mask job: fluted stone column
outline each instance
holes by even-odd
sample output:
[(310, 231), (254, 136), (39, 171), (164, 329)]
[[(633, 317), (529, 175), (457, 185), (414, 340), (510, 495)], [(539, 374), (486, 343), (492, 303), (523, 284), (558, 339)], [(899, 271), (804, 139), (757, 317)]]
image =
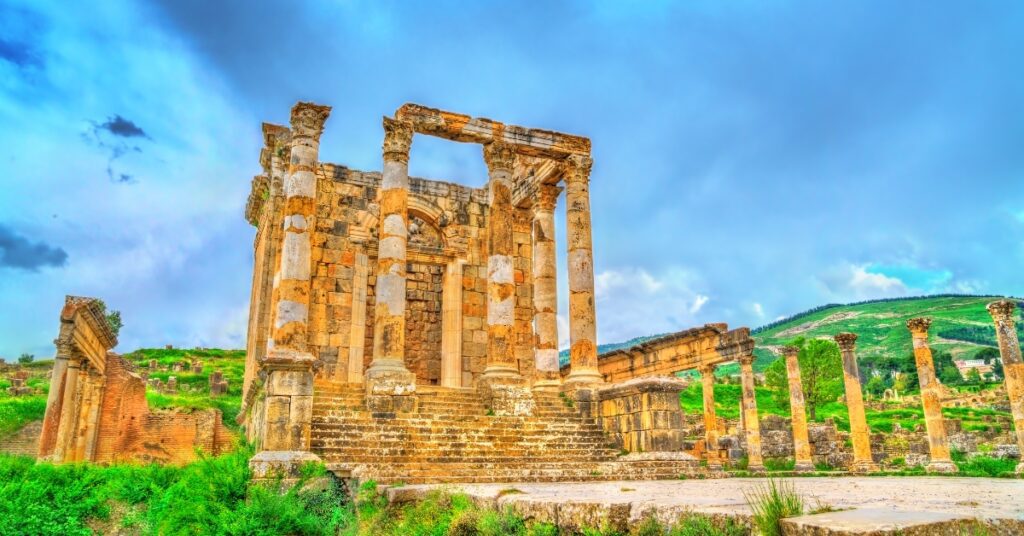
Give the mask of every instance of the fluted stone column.
[(515, 358), (513, 337), (515, 300), (511, 190), (511, 176), (515, 155), (512, 146), (498, 142), (493, 142), (484, 146), (484, 157), (488, 167), (490, 177), (488, 185), (489, 205), (488, 237), (489, 248), (487, 288), (487, 326), (488, 336), (486, 364), (482, 377), (487, 380), (504, 379), (519, 381), (521, 377)]
[(843, 363), (845, 394), (851, 430), (850, 434), (853, 445), (853, 461), (850, 468), (850, 472), (874, 472), (879, 470), (878, 466), (874, 463), (870, 448), (869, 428), (867, 424), (855, 351), (855, 342), (858, 335), (851, 333), (839, 333), (834, 338), (841, 350)]
[(79, 407), (80, 394), (79, 384), (81, 377), (81, 360), (73, 359), (67, 363), (65, 385), (58, 427), (51, 461), (60, 462), (65, 461), (68, 455), (69, 443), (71, 439), (72, 430), (77, 419)]
[[(415, 390), (415, 375), (407, 369), (405, 362), (406, 265), (407, 259), (408, 224), (407, 214), (409, 190), (408, 163), (413, 133), (412, 123), (384, 117), (383, 122), (385, 137), (383, 147), (383, 173), (379, 199), (380, 205), (379, 243), (375, 293), (376, 293), (373, 359), (366, 373), (367, 392), (372, 395), (390, 396), (412, 394)], [(381, 402), (382, 406), (374, 409), (387, 410), (387, 402)]]
[(575, 155), (567, 158), (564, 178), (566, 191), (566, 211), (568, 259), (570, 351), (570, 371), (565, 383), (591, 384), (604, 382), (598, 367), (597, 354), (596, 319), (594, 295), (594, 273), (591, 218), (589, 194), (589, 177), (593, 161), (590, 157)]
[(932, 356), (927, 340), (929, 327), (931, 322), (931, 318), (911, 318), (906, 324), (911, 333), (914, 353), (921, 391), (921, 396), (930, 450), (930, 461), (926, 468), (927, 472), (937, 472), (948, 473), (957, 472), (958, 468), (951, 460), (950, 448), (942, 414), (941, 389), (937, 379)]
[(714, 377), (715, 365), (705, 365), (700, 368), (703, 394), (703, 409), (707, 458), (708, 467), (720, 469), (722, 465), (722, 461), (719, 456), (719, 433), (715, 406), (714, 389), (715, 381)]
[(291, 113), (291, 154), (284, 186), (285, 201), (284, 216), (284, 231), (279, 276), (279, 290), (273, 334), (273, 345), (275, 349), (305, 352), (308, 346), (308, 314), (310, 293), (312, 233), (310, 226), (315, 211), (316, 185), (315, 167), (318, 159), (319, 140), (326, 119), (330, 111), (330, 107), (300, 102), (293, 107)]
[(742, 412), (744, 420), (744, 428), (748, 453), (748, 471), (764, 471), (759, 421), (756, 400), (755, 380), (752, 366), (754, 359), (754, 355), (750, 353), (739, 357), (741, 375), (742, 391)]
[(798, 358), (799, 348), (787, 346), (782, 349), (786, 365), (790, 397), (792, 431), (794, 446), (795, 472), (809, 472), (815, 469), (813, 462), (809, 439), (804, 397), (801, 375)]
[(317, 360), (308, 352), (308, 315), (310, 300), (312, 265), (312, 222), (315, 212), (317, 182), (315, 171), (318, 160), (319, 141), (330, 107), (300, 101), (291, 110), (291, 149), (284, 184), (283, 236), (277, 282), (271, 346), (261, 366), (266, 373), (266, 396), (263, 408), (263, 430), (259, 453), (249, 461), (255, 479), (264, 479), (279, 476), (295, 477), (303, 463), (320, 459), (310, 452), (313, 391), (313, 371)]
[(559, 191), (558, 187), (550, 185), (541, 185), (535, 195), (533, 205), (533, 280), (535, 340), (535, 364), (538, 377), (534, 384), (534, 390), (556, 390), (560, 384), (557, 318), (557, 276), (554, 225), (554, 211)]
[[(1010, 300), (1001, 300), (988, 304), (987, 308), (994, 321), (1004, 373), (1004, 381), (1009, 399), (1019, 451), (1024, 453), (1024, 363), (1016, 330), (1014, 317), (1015, 303)], [(1024, 454), (1016, 468), (1017, 474), (1024, 474)]]

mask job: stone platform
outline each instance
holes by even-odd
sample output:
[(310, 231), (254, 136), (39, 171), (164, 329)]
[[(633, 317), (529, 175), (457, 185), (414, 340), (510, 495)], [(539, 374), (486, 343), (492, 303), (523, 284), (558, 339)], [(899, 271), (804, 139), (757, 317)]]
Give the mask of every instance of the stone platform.
[[(807, 477), (787, 479), (804, 498), (809, 508), (827, 505), (839, 511), (793, 518), (784, 522), (785, 533), (795, 535), (914, 534), (1024, 534), (1024, 480), (936, 477)], [(747, 522), (751, 513), (743, 496), (768, 480), (757, 478), (732, 478), (713, 480), (683, 480), (556, 483), (454, 484), (444, 488), (466, 493), (483, 505), (503, 507), (508, 504), (525, 517), (555, 523), (564, 528), (609, 524), (614, 527), (627, 527), (652, 511), (662, 522), (669, 523), (690, 512), (717, 517), (731, 517)], [(388, 489), (389, 499), (395, 501), (413, 500), (438, 486), (420, 485)]]

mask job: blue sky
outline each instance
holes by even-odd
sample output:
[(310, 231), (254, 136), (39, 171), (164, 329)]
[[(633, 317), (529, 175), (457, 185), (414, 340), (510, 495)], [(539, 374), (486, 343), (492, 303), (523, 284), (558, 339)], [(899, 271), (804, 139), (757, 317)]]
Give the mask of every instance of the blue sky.
[[(327, 2), (303, 4), (179, 1), (81, 3), (0, 1), (0, 356), (51, 355), (64, 294), (99, 296), (125, 315), (120, 350), (167, 344), (240, 347), (244, 339), (254, 231), (241, 216), (251, 177), (259, 171), (260, 121), (286, 122), (290, 106), (300, 98), (334, 106), (322, 140), (321, 159), (363, 169), (380, 169), (381, 118), (406, 101), (591, 137), (593, 143), (592, 197), (600, 341), (609, 342), (716, 321), (753, 326), (824, 303), (935, 292), (1024, 294), (1024, 5), (1018, 2), (607, 2), (447, 3)], [(481, 186), (486, 180), (479, 147), (415, 138), (411, 174)]]

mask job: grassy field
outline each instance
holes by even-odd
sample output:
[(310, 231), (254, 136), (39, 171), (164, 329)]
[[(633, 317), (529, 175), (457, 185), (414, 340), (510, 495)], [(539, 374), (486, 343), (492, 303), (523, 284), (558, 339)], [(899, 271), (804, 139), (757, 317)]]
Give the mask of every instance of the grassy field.
[[(923, 410), (919, 408), (901, 408), (895, 406), (891, 409), (877, 410), (866, 408), (866, 415), (869, 427), (872, 432), (892, 432), (894, 422), (906, 429), (912, 429), (917, 425), (924, 426)], [(984, 420), (986, 416), (1000, 416), (1009, 417), (1011, 413), (982, 408), (943, 408), (945, 418), (962, 420), (963, 429), (967, 431), (977, 431), (986, 430), (993, 424)], [(725, 384), (715, 384), (716, 415), (728, 419), (739, 419), (741, 390), (739, 385)], [(703, 415), (703, 388), (700, 382), (693, 382), (680, 394), (680, 401), (684, 412), (688, 414)], [(817, 422), (822, 422), (828, 418), (832, 418), (840, 430), (849, 431), (849, 423), (847, 407), (843, 404), (833, 402), (817, 407)], [(789, 407), (777, 404), (768, 388), (756, 387), (756, 398), (759, 416), (771, 414), (790, 417)]]

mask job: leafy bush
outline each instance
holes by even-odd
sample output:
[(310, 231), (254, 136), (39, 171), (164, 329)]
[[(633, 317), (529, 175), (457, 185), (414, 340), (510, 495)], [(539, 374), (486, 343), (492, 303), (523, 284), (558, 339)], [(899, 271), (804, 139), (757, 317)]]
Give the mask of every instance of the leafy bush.
[(754, 524), (763, 536), (778, 536), (782, 534), (781, 525), (781, 520), (788, 517), (802, 515), (804, 510), (804, 502), (802, 497), (796, 493), (792, 484), (785, 481), (778, 481), (769, 477), (767, 483), (757, 485), (753, 491), (744, 493), (746, 501), (752, 512)]

